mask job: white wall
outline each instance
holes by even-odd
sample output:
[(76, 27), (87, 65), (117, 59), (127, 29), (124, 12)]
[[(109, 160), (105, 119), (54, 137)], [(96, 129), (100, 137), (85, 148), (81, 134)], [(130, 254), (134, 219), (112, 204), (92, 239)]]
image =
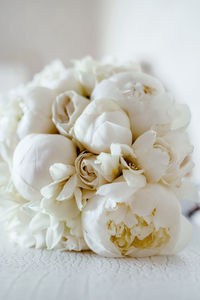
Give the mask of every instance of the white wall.
[(32, 73), (37, 71), (45, 64), (56, 58), (60, 58), (66, 63), (73, 58), (80, 58), (90, 53), (95, 56), (97, 53), (99, 19), (101, 6), (99, 1), (83, 0), (0, 0), (0, 61), (15, 63), (20, 62), (28, 67)]
[(153, 73), (163, 80), (168, 89), (173, 93), (178, 101), (184, 102), (189, 104), (192, 114), (192, 120), (190, 130), (192, 136), (192, 140), (195, 145), (195, 158), (198, 166), (195, 171), (199, 179), (200, 177), (200, 74), (200, 0), (109, 0), (105, 0), (104, 33), (101, 37), (101, 52), (108, 55), (110, 54), (123, 58), (132, 57), (151, 64)]
[[(199, 178), (200, 157), (200, 75), (200, 0), (33, 0), (0, 0), (0, 66), (4, 73), (0, 72), (0, 88), (7, 88), (28, 77), (54, 58), (61, 58), (66, 64), (70, 58), (79, 58), (85, 55), (90, 54), (99, 58), (104, 55), (114, 55), (120, 58), (130, 58), (137, 59), (151, 65), (153, 73), (162, 79), (165, 84), (173, 93), (179, 101), (188, 103), (192, 112), (192, 122), (190, 128), (195, 149), (195, 158), (199, 164), (196, 172)], [(16, 76), (11, 76), (13, 65)]]

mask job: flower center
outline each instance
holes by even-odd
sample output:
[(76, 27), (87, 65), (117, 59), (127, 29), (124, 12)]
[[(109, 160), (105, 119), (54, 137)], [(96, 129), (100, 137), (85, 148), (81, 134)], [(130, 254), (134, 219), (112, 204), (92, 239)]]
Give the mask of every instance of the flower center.
[[(132, 226), (129, 226), (123, 221), (117, 224), (111, 218), (107, 223), (107, 228), (110, 233), (110, 240), (120, 251), (122, 255), (126, 255), (126, 254), (131, 248), (144, 249), (149, 249), (158, 248), (168, 243), (170, 237), (169, 233), (170, 229), (168, 228), (160, 227), (157, 231), (153, 222), (153, 218), (156, 213), (156, 209), (154, 209), (151, 215), (145, 218), (132, 213), (132, 217), (136, 220), (136, 224)], [(124, 220), (127, 218), (125, 216)]]
[(144, 94), (147, 95), (153, 95), (155, 89), (147, 85), (143, 85), (142, 83), (138, 82), (134, 84), (135, 85), (129, 84), (127, 86), (127, 90), (123, 91), (125, 92), (123, 93), (129, 97), (135, 96), (139, 98), (141, 98)]
[(132, 161), (128, 158), (124, 158), (125, 163), (126, 161), (127, 166), (133, 170), (138, 171), (139, 169), (135, 162)]

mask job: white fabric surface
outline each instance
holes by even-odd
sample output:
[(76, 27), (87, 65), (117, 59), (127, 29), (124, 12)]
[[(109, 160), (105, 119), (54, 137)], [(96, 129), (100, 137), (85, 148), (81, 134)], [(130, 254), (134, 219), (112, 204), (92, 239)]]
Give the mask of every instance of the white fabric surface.
[(94, 300), (106, 299), (113, 300), (123, 299), (126, 300), (131, 299), (144, 300), (148, 299), (193, 300), (200, 299), (200, 228), (195, 227), (192, 241), (186, 250), (176, 256), (168, 257), (154, 257), (142, 259), (134, 259), (130, 258), (122, 259), (113, 259), (103, 258), (88, 252), (82, 253), (49, 251), (32, 249), (24, 249), (11, 245), (5, 241), (5, 237), (1, 233), (0, 244), (0, 299), (3, 300), (24, 300), (42, 300), (46, 299), (51, 300), (55, 299), (60, 300), (68, 299), (73, 300), (79, 299)]

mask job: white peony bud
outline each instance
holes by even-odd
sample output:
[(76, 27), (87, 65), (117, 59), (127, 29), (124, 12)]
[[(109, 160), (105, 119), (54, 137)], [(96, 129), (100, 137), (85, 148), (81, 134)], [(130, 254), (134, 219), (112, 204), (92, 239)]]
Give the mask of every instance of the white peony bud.
[(49, 173), (49, 168), (52, 164), (57, 163), (73, 164), (76, 158), (76, 150), (74, 145), (72, 141), (65, 137), (60, 135), (40, 134), (33, 134), (27, 136), (19, 142), (14, 153), (13, 160), (13, 167), (12, 178), (15, 186), (19, 193), (26, 199), (31, 201), (41, 199), (40, 189), (44, 186), (48, 185), (52, 181), (51, 177)]
[(53, 105), (52, 110), (53, 115), (52, 117), (53, 121), (60, 133), (67, 136), (71, 136), (70, 131), (72, 128), (75, 122), (85, 108), (89, 103), (89, 100), (77, 94), (77, 93), (73, 91), (69, 91), (57, 96), (57, 97)]
[(74, 128), (74, 136), (86, 149), (90, 151), (98, 154), (102, 152), (109, 152), (110, 146), (113, 143), (122, 143), (126, 144), (131, 145), (132, 141), (132, 136), (130, 128), (130, 124), (129, 119), (127, 115), (120, 107), (116, 102), (108, 99), (100, 99), (102, 100), (93, 101), (87, 106), (81, 115), (75, 123)]
[(52, 90), (44, 87), (32, 87), (27, 90), (24, 95), (24, 102), (22, 107), (24, 114), (18, 126), (17, 133), (21, 139), (27, 135), (33, 133), (56, 133), (56, 128), (52, 120), (52, 104), (56, 97), (56, 93)]
[(100, 255), (110, 257), (120, 257), (126, 255), (134, 257), (144, 257), (154, 255), (168, 255), (181, 250), (187, 243), (191, 236), (191, 229), (189, 224), (182, 229), (182, 219), (179, 202), (174, 194), (169, 190), (158, 184), (148, 184), (144, 187), (134, 192), (126, 182), (116, 182), (102, 186), (97, 192), (97, 195), (90, 199), (83, 211), (82, 216), (83, 231), (85, 240), (91, 250)]

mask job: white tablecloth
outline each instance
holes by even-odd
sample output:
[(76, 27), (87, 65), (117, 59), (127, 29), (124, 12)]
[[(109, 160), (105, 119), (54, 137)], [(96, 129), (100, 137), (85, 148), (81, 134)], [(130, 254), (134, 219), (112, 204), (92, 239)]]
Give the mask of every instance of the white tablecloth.
[(121, 299), (125, 300), (130, 299), (135, 299), (139, 300), (148, 299), (193, 300), (200, 299), (200, 228), (194, 227), (193, 239), (188, 248), (178, 255), (170, 257), (154, 257), (142, 259), (134, 259), (130, 258), (122, 259), (113, 259), (103, 258), (88, 252), (84, 253), (64, 252), (30, 249), (22, 249), (18, 247), (9, 245), (5, 240), (5, 236), (1, 235), (0, 244), (0, 299), (3, 300), (46, 300), (44, 299), (53, 300), (73, 300), (77, 299), (96, 300), (103, 299), (116, 300)]

